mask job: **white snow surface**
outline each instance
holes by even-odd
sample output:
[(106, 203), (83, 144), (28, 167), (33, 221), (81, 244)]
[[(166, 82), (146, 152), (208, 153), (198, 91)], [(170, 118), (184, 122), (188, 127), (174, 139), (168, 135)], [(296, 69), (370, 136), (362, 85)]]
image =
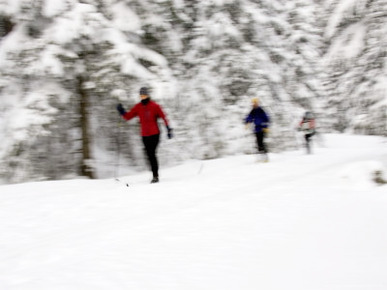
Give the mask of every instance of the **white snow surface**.
[(231, 289), (296, 290), (349, 289), (378, 290), (387, 289), (387, 185), (378, 185), (372, 181), (372, 173), (377, 170), (383, 171), (386, 178), (387, 154), (386, 140), (380, 137), (341, 135), (326, 135), (324, 145), (316, 146), (313, 155), (305, 155), (302, 150), (272, 155), (269, 163), (258, 163), (254, 155), (237, 156), (209, 161), (192, 161), (173, 168), (161, 168), (161, 183), (149, 184), (149, 172), (144, 172), (116, 179), (53, 181), (0, 186), (0, 290), (88, 289), (175, 290), (179, 289), (222, 290)]

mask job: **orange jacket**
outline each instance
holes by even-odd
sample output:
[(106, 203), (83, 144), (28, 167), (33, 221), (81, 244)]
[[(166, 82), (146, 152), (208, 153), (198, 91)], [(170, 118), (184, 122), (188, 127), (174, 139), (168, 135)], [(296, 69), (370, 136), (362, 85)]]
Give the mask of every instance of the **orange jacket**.
[(313, 119), (307, 119), (303, 118), (301, 122), (300, 121), (299, 126), (302, 130), (307, 131), (314, 131), (315, 129), (315, 120)]

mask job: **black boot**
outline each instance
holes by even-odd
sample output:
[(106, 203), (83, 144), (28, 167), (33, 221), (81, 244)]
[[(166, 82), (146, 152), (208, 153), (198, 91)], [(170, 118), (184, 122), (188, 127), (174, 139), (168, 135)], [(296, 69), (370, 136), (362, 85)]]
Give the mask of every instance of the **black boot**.
[(159, 182), (159, 178), (157, 177), (153, 177), (153, 180), (152, 178), (151, 183), (158, 183)]

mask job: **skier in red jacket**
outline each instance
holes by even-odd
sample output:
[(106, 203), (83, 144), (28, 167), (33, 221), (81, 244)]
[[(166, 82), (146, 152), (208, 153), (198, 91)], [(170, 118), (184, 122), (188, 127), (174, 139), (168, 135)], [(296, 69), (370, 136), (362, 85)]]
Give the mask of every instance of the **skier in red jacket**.
[(143, 87), (140, 90), (140, 95), (141, 101), (133, 107), (130, 111), (126, 112), (121, 103), (117, 105), (117, 109), (120, 114), (125, 120), (129, 120), (135, 117), (138, 117), (141, 125), (141, 132), (142, 138), (152, 171), (153, 177), (151, 183), (155, 183), (159, 181), (158, 166), (158, 162), (156, 152), (160, 137), (160, 131), (157, 122), (158, 118), (162, 118), (167, 129), (169, 139), (172, 139), (172, 130), (169, 126), (167, 118), (160, 105), (151, 100), (147, 88)]

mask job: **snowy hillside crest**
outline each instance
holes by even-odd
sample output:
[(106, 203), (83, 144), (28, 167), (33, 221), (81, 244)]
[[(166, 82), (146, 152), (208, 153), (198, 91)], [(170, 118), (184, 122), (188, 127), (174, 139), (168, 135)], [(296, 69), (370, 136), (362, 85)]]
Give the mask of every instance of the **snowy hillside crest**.
[(387, 288), (385, 265), (387, 259), (386, 230), (387, 185), (375, 185), (370, 174), (377, 169), (387, 173), (387, 147), (382, 137), (340, 135), (325, 135), (325, 147), (316, 147), (314, 155), (307, 155), (301, 150), (271, 155), (271, 163), (257, 163), (254, 155), (241, 155), (205, 161), (195, 160), (161, 170), (161, 183), (149, 184), (149, 172), (141, 172), (129, 175), (120, 175), (120, 183), (112, 178), (97, 180), (76, 179), (64, 181), (39, 182), (0, 186), (1, 220), (0, 289), (46, 290), (51, 289), (130, 289), (171, 290), (192, 289), (225, 290), (244, 289), (302, 290), (343, 289), (377, 290)]

